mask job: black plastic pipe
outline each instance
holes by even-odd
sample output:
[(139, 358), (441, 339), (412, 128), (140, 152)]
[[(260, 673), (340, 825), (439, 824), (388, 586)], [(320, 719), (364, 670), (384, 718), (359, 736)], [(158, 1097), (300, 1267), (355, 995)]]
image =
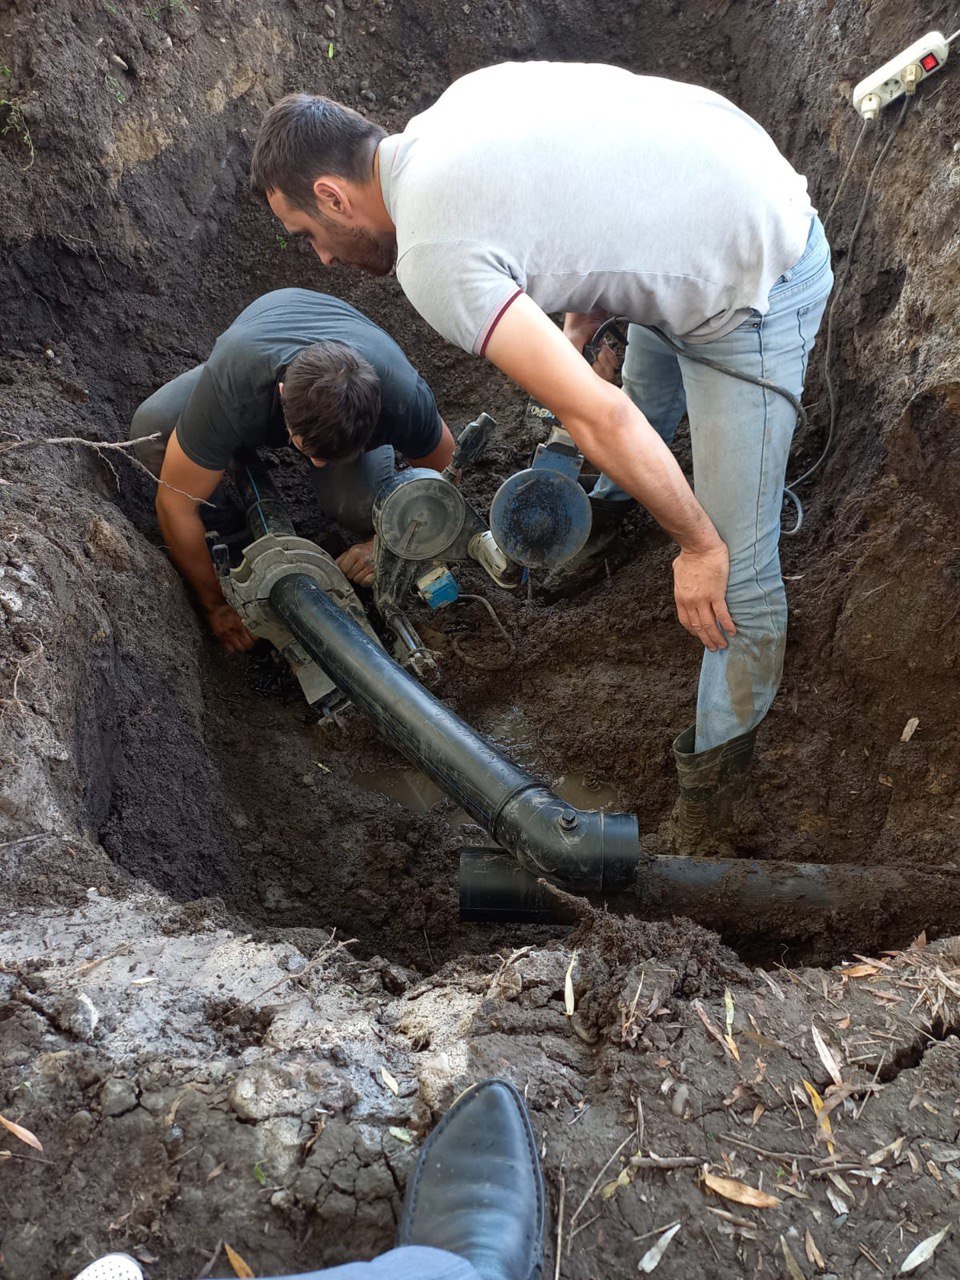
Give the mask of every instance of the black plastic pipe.
[(430, 693), (383, 650), (306, 575), (292, 573), (277, 581), (270, 593), (270, 605), (319, 666), (406, 758), (415, 764), (534, 876), (545, 876), (579, 891), (609, 891), (632, 883), (641, 850), (636, 816), (575, 809), (502, 755), (500, 751)]
[[(890, 867), (785, 863), (773, 861), (648, 855), (640, 859), (633, 885), (610, 893), (588, 895), (594, 905), (652, 920), (684, 915), (740, 944), (761, 945), (768, 951), (775, 944), (810, 946), (812, 939), (824, 954), (842, 954), (852, 946), (897, 945), (926, 929), (936, 935), (955, 932), (960, 923), (960, 887), (956, 878)], [(567, 924), (578, 916), (576, 904), (557, 895), (509, 855), (490, 848), (464, 848), (460, 860), (460, 916), (464, 920)]]
[(265, 465), (253, 451), (244, 451), (238, 456), (234, 472), (234, 478), (239, 490), (247, 524), (254, 541), (270, 533), (279, 536), (295, 535), (295, 529)]

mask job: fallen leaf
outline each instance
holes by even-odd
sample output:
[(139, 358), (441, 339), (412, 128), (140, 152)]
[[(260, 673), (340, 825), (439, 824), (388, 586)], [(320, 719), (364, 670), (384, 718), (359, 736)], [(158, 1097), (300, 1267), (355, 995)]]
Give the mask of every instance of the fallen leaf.
[(666, 1249), (675, 1235), (680, 1229), (682, 1223), (678, 1222), (667, 1229), (644, 1255), (638, 1265), (638, 1270), (647, 1274), (651, 1273), (661, 1261)]
[(832, 1141), (832, 1125), (829, 1118), (829, 1113), (824, 1113), (824, 1101), (820, 1094), (811, 1083), (803, 1078), (802, 1083), (808, 1095), (818, 1123), (818, 1129), (826, 1136), (829, 1153), (833, 1155), (834, 1145)]
[(781, 1247), (789, 1274), (792, 1280), (807, 1280), (790, 1248), (784, 1236), (782, 1234), (779, 1238)]
[(575, 997), (572, 974), (577, 958), (577, 952), (574, 951), (566, 971), (564, 985), (564, 1000), (566, 1016), (571, 1017), (575, 1011)]
[(226, 1162), (223, 1162), (215, 1167), (207, 1176), (206, 1181), (208, 1182), (222, 1174), (226, 1167)]
[(235, 1276), (242, 1280), (254, 1280), (254, 1273), (245, 1261), (229, 1244), (225, 1242), (224, 1247), (228, 1259), (234, 1271)]
[(693, 1006), (708, 1032), (721, 1046), (726, 1054), (739, 1060), (739, 1054), (733, 1052), (725, 1037), (711, 1020), (699, 1000), (693, 1000)]
[(877, 1165), (882, 1163), (886, 1159), (888, 1155), (892, 1155), (895, 1159), (899, 1154), (905, 1139), (902, 1135), (901, 1137), (874, 1152), (867, 1157), (868, 1164), (873, 1165)]
[(14, 1136), (27, 1145), (36, 1150), (42, 1152), (44, 1147), (32, 1132), (0, 1115), (0, 1124)]
[(935, 973), (938, 979), (955, 995), (960, 996), (960, 984), (953, 981), (945, 974), (939, 966), (935, 968)]
[(869, 964), (857, 964), (841, 970), (841, 978), (861, 978), (873, 976), (880, 971), (880, 967)]
[(410, 1144), (414, 1141), (413, 1136), (408, 1129), (401, 1127), (390, 1126), (388, 1132), (403, 1143)]
[(942, 1182), (943, 1178), (937, 1166), (932, 1160), (928, 1160), (926, 1163), (927, 1172), (938, 1182)]
[(399, 1085), (395, 1078), (390, 1073), (385, 1066), (381, 1066), (380, 1072), (382, 1080), (394, 1095), (399, 1095)]
[(805, 1232), (805, 1252), (808, 1260), (815, 1265), (822, 1271), (826, 1269), (825, 1261), (808, 1227)]
[(158, 979), (156, 975), (148, 977), (140, 978), (131, 980), (131, 985), (138, 986), (145, 986), (157, 981)]
[(727, 1199), (756, 1208), (771, 1208), (779, 1205), (783, 1202), (777, 1197), (761, 1191), (738, 1180), (719, 1176), (704, 1172), (702, 1176), (704, 1184), (710, 1189)]
[(826, 1195), (831, 1205), (838, 1216), (843, 1216), (849, 1214), (849, 1207), (846, 1202), (842, 1199), (832, 1187), (825, 1187)]
[(878, 780), (879, 784), (885, 787), (893, 789), (894, 784), (892, 778), (887, 775), (879, 775)]
[(919, 718), (914, 716), (909, 718), (901, 734), (900, 742), (906, 743), (910, 741), (919, 725)]
[(916, 1269), (922, 1263), (930, 1258), (951, 1229), (949, 1224), (936, 1234), (925, 1239), (910, 1252), (901, 1265), (898, 1274), (905, 1274)]
[(832, 1052), (824, 1040), (820, 1032), (814, 1024), (812, 1024), (812, 1034), (815, 1047), (824, 1066), (836, 1085), (841, 1086), (843, 1082), (839, 1067)]
[(851, 1024), (851, 1016), (848, 1014), (838, 1019), (836, 1024), (838, 1030), (848, 1030)]

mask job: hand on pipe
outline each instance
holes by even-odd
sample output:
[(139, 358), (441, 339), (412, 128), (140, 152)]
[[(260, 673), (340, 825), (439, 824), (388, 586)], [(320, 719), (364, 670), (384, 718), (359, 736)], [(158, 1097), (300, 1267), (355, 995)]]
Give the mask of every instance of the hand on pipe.
[(360, 586), (371, 586), (374, 579), (374, 538), (367, 541), (358, 543), (351, 547), (336, 560), (336, 564), (351, 581)]
[(227, 652), (238, 653), (252, 649), (256, 643), (256, 638), (249, 630), (239, 615), (228, 602), (223, 602), (206, 611), (206, 617), (210, 630)]

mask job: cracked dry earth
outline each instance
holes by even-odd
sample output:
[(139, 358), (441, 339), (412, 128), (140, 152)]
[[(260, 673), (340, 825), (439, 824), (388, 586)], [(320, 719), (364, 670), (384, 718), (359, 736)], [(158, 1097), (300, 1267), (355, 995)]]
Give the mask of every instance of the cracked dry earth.
[[(828, 209), (857, 137), (849, 90), (879, 59), (956, 14), (886, 1), (564, 0), (446, 5), (439, 0), (199, 1), (10, 0), (0, 11), (0, 316), (0, 1114), (36, 1136), (42, 1151), (5, 1129), (0, 1140), (0, 1278), (65, 1280), (109, 1248), (134, 1252), (151, 1280), (231, 1275), (227, 1244), (261, 1277), (371, 1256), (388, 1246), (417, 1145), (461, 1089), (483, 1074), (504, 1074), (526, 1093), (542, 1148), (552, 1210), (547, 1274), (575, 1280), (634, 1277), (674, 1222), (655, 1274), (663, 1280), (893, 1276), (927, 1242), (915, 1274), (945, 1280), (960, 1273), (960, 955), (955, 938), (890, 937), (857, 905), (788, 949), (786, 928), (744, 959), (698, 925), (585, 915), (572, 929), (477, 928), (457, 922), (453, 804), (414, 814), (357, 783), (399, 764), (359, 719), (341, 737), (304, 722), (297, 692), (243, 660), (227, 661), (205, 637), (157, 540), (150, 487), (119, 458), (88, 447), (124, 439), (133, 408), (160, 383), (205, 357), (218, 333), (259, 293), (292, 284), (325, 289), (351, 300), (395, 336), (434, 387), (445, 417), (458, 428), (486, 408), (502, 430), (466, 489), (480, 508), (530, 453), (524, 400), (494, 372), (428, 333), (392, 283), (321, 273), (244, 194), (251, 141), (265, 108), (289, 88), (325, 90), (398, 129), (457, 75), (500, 58), (593, 58), (710, 85), (760, 119)], [(834, 449), (807, 497), (804, 537), (783, 542), (792, 617), (783, 690), (768, 718), (738, 846), (757, 858), (866, 865), (883, 887), (888, 869), (956, 877), (960, 786), (960, 525), (957, 85), (950, 67), (913, 104), (895, 144), (896, 172), (878, 176), (837, 318), (834, 376), (842, 414)], [(689, 717), (697, 662), (679, 640), (669, 590), (669, 544), (643, 516), (631, 516), (612, 578), (556, 607), (496, 597), (518, 655), (507, 673), (472, 668), (438, 629), (445, 701), (551, 784), (564, 774), (610, 785), (650, 837), (669, 814), (675, 787), (668, 743)], [(863, 142), (831, 225), (835, 265), (842, 272), (882, 133)], [(295, 457), (270, 460), (301, 533), (324, 538)], [(796, 474), (818, 454), (826, 424), (821, 342), (809, 378), (810, 434), (797, 440)], [(455, 621), (468, 648), (486, 642), (468, 614)], [(6, 446), (79, 436), (86, 446)]]
[[(93, 889), (69, 912), (37, 911), (5, 935), (0, 1059), (13, 1086), (6, 1107), (44, 1138), (43, 1153), (13, 1142), (2, 1172), (4, 1276), (64, 1275), (107, 1246), (131, 1248), (155, 1277), (197, 1276), (224, 1240), (261, 1275), (376, 1253), (389, 1246), (405, 1179), (421, 1139), (462, 1083), (485, 1074), (504, 1074), (526, 1092), (544, 1157), (554, 1216), (548, 1275), (559, 1246), (562, 1276), (593, 1278), (631, 1275), (664, 1228), (681, 1223), (658, 1268), (663, 1276), (891, 1274), (919, 1243), (957, 1220), (960, 1191), (956, 1065), (960, 1011), (960, 951), (951, 943), (924, 945), (830, 970), (748, 971), (692, 925), (668, 959), (656, 926), (587, 917), (566, 944), (449, 962), (429, 978), (382, 959), (358, 960), (331, 937), (309, 957), (287, 944), (257, 941), (144, 895), (117, 902)], [(924, 1274), (956, 1275), (957, 1242), (943, 1239)], [(40, 1206), (55, 1203), (72, 1226), (58, 1232)], [(571, 962), (575, 1008), (568, 1016), (563, 986)], [(221, 1256), (211, 1274), (230, 1274)]]

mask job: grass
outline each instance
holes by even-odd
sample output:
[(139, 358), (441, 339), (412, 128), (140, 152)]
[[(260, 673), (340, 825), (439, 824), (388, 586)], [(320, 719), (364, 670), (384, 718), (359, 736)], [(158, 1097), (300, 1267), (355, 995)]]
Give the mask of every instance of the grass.
[[(35, 148), (23, 112), (22, 102), (15, 97), (0, 96), (0, 138), (7, 138), (10, 134), (18, 144), (26, 147), (29, 152), (29, 159), (24, 168), (24, 172), (33, 165), (35, 158)], [(12, 79), (12, 70), (3, 64), (0, 68), (0, 95)]]

